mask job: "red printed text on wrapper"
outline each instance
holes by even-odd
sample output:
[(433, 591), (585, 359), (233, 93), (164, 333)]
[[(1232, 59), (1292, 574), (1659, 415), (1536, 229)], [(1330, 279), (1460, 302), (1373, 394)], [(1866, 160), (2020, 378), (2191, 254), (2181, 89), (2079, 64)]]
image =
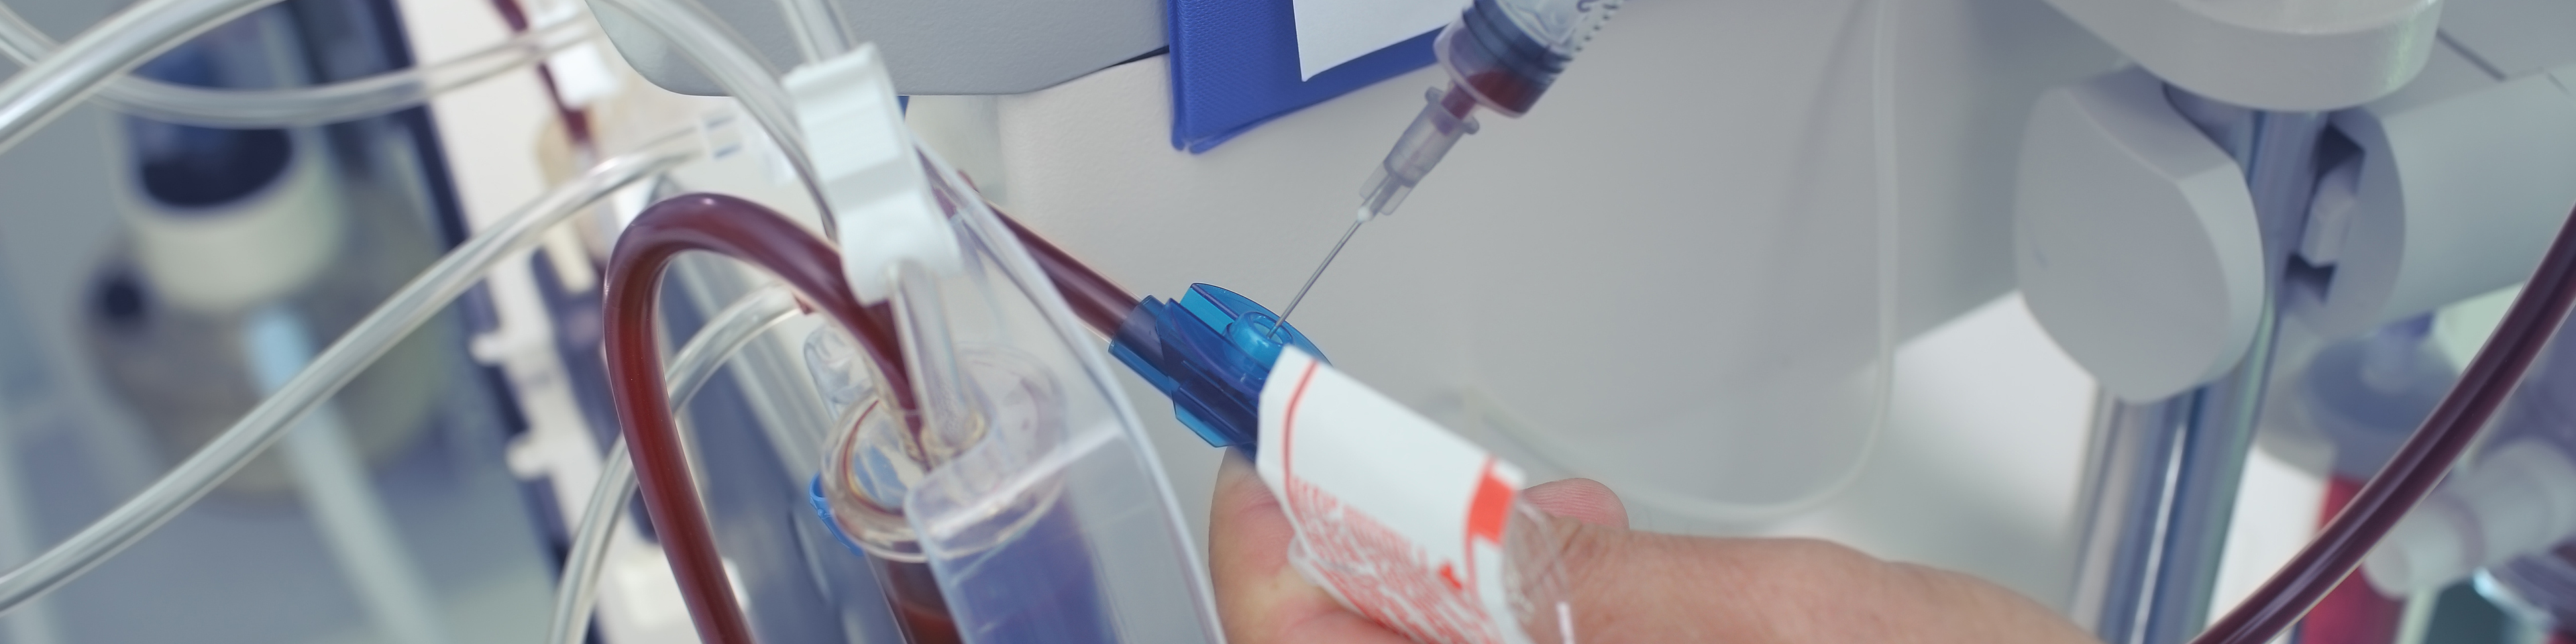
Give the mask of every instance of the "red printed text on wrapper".
[[(1309, 357), (1284, 354), (1264, 394), (1261, 468), (1297, 531), (1292, 561), (1309, 577), (1355, 611), (1417, 641), (1441, 644), (1505, 644), (1526, 639), (1505, 634), (1509, 618), (1501, 608), (1501, 539), (1519, 480), (1518, 471)], [(1369, 461), (1390, 453), (1402, 455), (1394, 460)], [(1376, 517), (1369, 509), (1397, 514)]]

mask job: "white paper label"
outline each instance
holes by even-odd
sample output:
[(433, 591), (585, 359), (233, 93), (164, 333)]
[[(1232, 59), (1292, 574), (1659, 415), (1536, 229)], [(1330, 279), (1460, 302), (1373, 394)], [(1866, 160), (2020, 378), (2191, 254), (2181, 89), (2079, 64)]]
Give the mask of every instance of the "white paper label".
[(1316, 75), (1349, 61), (1439, 28), (1458, 18), (1467, 3), (1460, 0), (1291, 0), (1302, 81), (1310, 80)]
[(1261, 395), (1257, 470), (1281, 503), (1297, 534), (1290, 560), (1308, 577), (1358, 613), (1420, 641), (1442, 644), (1518, 644), (1528, 641), (1508, 610), (1502, 539), (1523, 476), (1518, 469), (1297, 349), (1287, 348), (1277, 360)]

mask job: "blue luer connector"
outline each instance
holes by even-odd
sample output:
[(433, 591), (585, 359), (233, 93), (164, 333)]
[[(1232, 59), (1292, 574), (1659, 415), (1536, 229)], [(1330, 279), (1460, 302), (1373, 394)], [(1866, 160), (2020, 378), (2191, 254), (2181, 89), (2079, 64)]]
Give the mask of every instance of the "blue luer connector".
[(1215, 447), (1240, 446), (1250, 450), (1257, 442), (1259, 394), (1283, 346), (1293, 345), (1322, 361), (1323, 353), (1292, 325), (1280, 327), (1275, 314), (1249, 299), (1221, 287), (1194, 283), (1177, 304), (1148, 297), (1124, 320), (1111, 345), (1111, 353), (1172, 400), (1177, 418)]

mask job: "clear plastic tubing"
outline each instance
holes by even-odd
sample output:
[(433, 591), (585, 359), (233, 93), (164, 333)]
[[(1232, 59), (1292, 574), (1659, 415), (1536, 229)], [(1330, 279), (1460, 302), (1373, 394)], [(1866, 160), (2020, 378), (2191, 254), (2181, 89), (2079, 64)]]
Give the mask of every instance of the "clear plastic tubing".
[[(584, 510), (562, 572), (547, 639), (548, 644), (581, 644), (587, 636), (590, 612), (595, 604), (598, 578), (608, 550), (609, 539), (637, 488), (633, 465), (623, 439), (617, 440), (606, 455), (601, 473)], [(791, 318), (801, 310), (785, 288), (771, 285), (747, 294), (717, 313), (674, 356), (666, 371), (667, 392), (674, 405), (684, 404), (717, 372), (726, 359), (765, 331)]]
[[(279, 0), (144, 0), (89, 28), (58, 50), (0, 84), (0, 153), (7, 150), (74, 104), (98, 92), (107, 81), (191, 37)], [(600, 4), (631, 15), (672, 42), (682, 55), (704, 70), (758, 122), (795, 169), (816, 204), (824, 203), (787, 96), (773, 70), (718, 18), (696, 3), (685, 0), (599, 0)], [(821, 218), (827, 236), (836, 234), (832, 217)]]
[(1124, 320), (1140, 304), (1140, 299), (994, 207), (991, 212), (1025, 248), (1067, 303), (1072, 313), (1102, 338), (1113, 337)]
[[(668, 402), (648, 398), (653, 389), (616, 374), (652, 374), (652, 301), (661, 270), (674, 255), (685, 250), (706, 250), (753, 262), (785, 278), (823, 310), (834, 315), (868, 351), (883, 392), (916, 429), (921, 421), (890, 306), (860, 306), (840, 276), (837, 256), (824, 244), (767, 208), (734, 198), (711, 195), (688, 195), (664, 201), (638, 217), (613, 253), (608, 282), (608, 352), (622, 425), (630, 438), (642, 435), (662, 443), (628, 454), (635, 462), (611, 464), (598, 490), (609, 490), (611, 476), (648, 460), (648, 478), (639, 482), (703, 640), (716, 643), (750, 642), (748, 626), (733, 597), (688, 471), (679, 454)], [(1031, 248), (1050, 284), (1068, 296), (1079, 316), (1100, 335), (1110, 335), (1138, 299), (1016, 222), (1002, 219), (1011, 236)], [(557, 623), (550, 642), (578, 641), (562, 621), (585, 624), (589, 589), (567, 587), (558, 596)], [(578, 541), (566, 572), (595, 576), (597, 552), (584, 554)], [(577, 539), (606, 539), (607, 525), (591, 526), (588, 513)], [(624, 492), (594, 492), (591, 504), (620, 503), (599, 495)], [(579, 570), (588, 557), (593, 570)]]
[(87, 99), (111, 78), (119, 76), (151, 57), (219, 25), (279, 0), (142, 0), (90, 27), (55, 52), (0, 83), (0, 151), (7, 150), (81, 100)]
[(693, 194), (663, 200), (636, 217), (614, 246), (604, 284), (604, 348), (616, 410), (652, 520), (701, 640), (710, 644), (755, 644), (755, 640), (720, 557), (702, 500), (698, 496), (664, 386), (655, 332), (658, 295), (664, 272), (677, 256), (688, 251), (710, 252), (754, 264), (776, 275), (852, 334), (871, 357), (879, 392), (915, 432), (922, 428), (919, 404), (889, 305), (862, 305), (843, 277), (840, 258), (831, 246), (785, 217), (753, 202), (721, 195)]
[(0, 577), (0, 615), (57, 588), (139, 540), (198, 499), (282, 436), (284, 431), (481, 278), (486, 270), (536, 244), (542, 232), (621, 188), (660, 173), (696, 155), (696, 148), (671, 148), (671, 142), (691, 139), (672, 135), (646, 151), (610, 159), (580, 179), (557, 188), (466, 241), (402, 288), (318, 355), (305, 368), (228, 429), (133, 498), (39, 556)]
[(2438, 484), (2517, 384), (2576, 302), (2576, 212), (2572, 212), (2538, 268), (2490, 338), (2431, 416), (2312, 542), (2240, 604), (2191, 641), (2195, 644), (2261, 644), (2280, 634), (2353, 571), (2369, 549)]
[[(260, 90), (215, 89), (174, 84), (138, 76), (115, 77), (100, 89), (95, 99), (114, 111), (159, 121), (204, 127), (245, 129), (312, 126), (342, 122), (388, 113), (426, 102), (429, 97), (517, 69), (586, 40), (590, 34), (582, 20), (561, 20), (483, 49), (439, 62), (346, 81), (313, 86)], [(57, 43), (0, 3), (0, 54), (30, 66), (56, 50)]]
[(727, 94), (737, 99), (748, 114), (764, 131), (797, 173), (814, 203), (825, 211), (820, 222), (825, 239), (838, 239), (837, 224), (826, 204), (791, 102), (774, 69), (721, 19), (693, 0), (595, 0), (595, 4), (641, 21), (648, 28), (663, 36), (681, 55), (703, 71)]

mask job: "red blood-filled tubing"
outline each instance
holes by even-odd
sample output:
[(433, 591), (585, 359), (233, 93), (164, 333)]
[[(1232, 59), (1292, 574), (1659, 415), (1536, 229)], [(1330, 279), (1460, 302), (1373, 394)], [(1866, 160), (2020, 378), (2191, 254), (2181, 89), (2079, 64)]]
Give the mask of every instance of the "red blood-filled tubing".
[(920, 415), (903, 363), (896, 327), (889, 306), (864, 306), (845, 283), (840, 259), (832, 247), (774, 211), (745, 200), (720, 195), (694, 194), (672, 198), (647, 208), (620, 236), (611, 257), (604, 289), (606, 358), (617, 413), (633, 458), (641, 492), (700, 637), (709, 644), (752, 644), (754, 639), (722, 565), (705, 510), (697, 496), (666, 395), (655, 337), (655, 312), (662, 275), (673, 258), (685, 251), (713, 252), (757, 265), (781, 277), (811, 305), (846, 327), (877, 363), (875, 375), (909, 427), (918, 432)]
[[(2367, 580), (2356, 575), (2348, 577), (2320, 600), (2299, 624), (2297, 638), (2300, 644), (2389, 644), (2398, 640), (2405, 602), (2380, 595)], [(2329, 478), (2321, 522), (2330, 522), (2350, 501), (2362, 485), (2361, 481), (2338, 474)]]
[(994, 213), (1022, 244), (1065, 299), (1073, 313), (1103, 337), (1113, 336), (1126, 317), (1141, 302), (1138, 298), (1008, 216), (995, 208)]

